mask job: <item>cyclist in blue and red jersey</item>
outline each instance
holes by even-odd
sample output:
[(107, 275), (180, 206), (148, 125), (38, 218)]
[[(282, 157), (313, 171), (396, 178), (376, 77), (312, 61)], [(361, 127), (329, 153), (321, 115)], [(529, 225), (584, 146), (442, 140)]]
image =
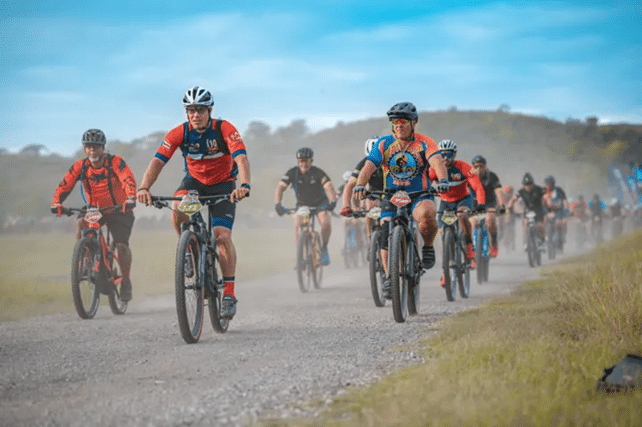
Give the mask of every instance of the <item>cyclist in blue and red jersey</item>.
[[(132, 297), (132, 287), (130, 277), (130, 273), (132, 258), (131, 251), (128, 244), (134, 221), (133, 210), (136, 204), (136, 182), (134, 176), (129, 167), (122, 158), (116, 155), (111, 155), (104, 152), (106, 141), (105, 133), (98, 129), (90, 129), (83, 134), (82, 142), (86, 158), (79, 160), (72, 165), (55, 191), (52, 202), (51, 211), (60, 217), (63, 208), (62, 204), (71, 192), (77, 182), (81, 181), (81, 195), (87, 206), (98, 208), (107, 208), (117, 205), (123, 205), (122, 209), (118, 211), (106, 210), (100, 220), (101, 225), (106, 224), (113, 238), (122, 270), (122, 280), (120, 297), (121, 301), (130, 301)], [(89, 227), (82, 215), (77, 221), (76, 239), (80, 239), (82, 230)]]
[[(180, 196), (191, 190), (196, 190), (202, 196), (230, 194), (230, 199), (209, 207), (212, 223), (213, 233), (216, 241), (225, 288), (221, 310), (221, 317), (231, 318), (236, 314), (235, 273), (237, 258), (236, 250), (232, 240), (232, 229), (235, 217), (235, 202), (250, 196), (250, 168), (245, 146), (237, 129), (229, 121), (212, 119), (211, 114), (214, 102), (211, 93), (202, 87), (195, 86), (187, 90), (183, 98), (183, 105), (186, 109), (187, 121), (169, 131), (146, 170), (137, 194), (139, 202), (147, 204), (151, 203), (150, 188), (157, 179), (162, 169), (178, 148), (182, 150), (186, 175), (173, 195)], [(180, 236), (180, 225), (187, 220), (187, 216), (176, 211), (180, 201), (173, 201), (172, 223), (176, 231)], [(240, 186), (235, 185), (237, 180), (241, 182)]]
[[(392, 134), (380, 138), (370, 152), (364, 165), (359, 174), (353, 192), (355, 198), (362, 200), (365, 196), (365, 186), (378, 168), (382, 168), (384, 176), (384, 187), (395, 189), (402, 185), (409, 192), (424, 190), (429, 187), (429, 168), (434, 168), (439, 181), (436, 187), (437, 191), (444, 192), (449, 188), (447, 171), (442, 157), (435, 141), (428, 136), (414, 132), (418, 119), (417, 109), (412, 103), (403, 102), (394, 105), (386, 114), (392, 123)], [(434, 239), (438, 229), (435, 204), (431, 195), (425, 195), (414, 201), (411, 210), (413, 217), (417, 222), (419, 231), (423, 238), (422, 259), (422, 268), (431, 269), (435, 263)], [(389, 219), (395, 215), (394, 206), (385, 199), (382, 204), (382, 242), (387, 245), (387, 235), (389, 231)], [(386, 268), (387, 253), (384, 249), (384, 267)]]
[[(451, 187), (447, 192), (439, 194), (441, 200), (439, 208), (438, 218), (441, 228), (445, 225), (441, 221), (444, 211), (459, 211), (466, 210), (473, 211), (476, 198), (477, 204), (477, 209), (481, 211), (485, 210), (485, 193), (484, 188), (477, 174), (475, 174), (471, 165), (461, 160), (455, 160), (457, 149), (456, 143), (451, 140), (441, 140), (438, 145), (445, 162)], [(464, 233), (466, 245), (466, 258), (470, 260), (472, 269), (476, 267), (474, 259), (475, 253), (472, 238), (472, 229), (468, 212), (464, 212), (459, 215), (460, 226)], [(436, 181), (437, 177), (435, 170), (431, 169), (429, 173), (431, 181)], [(445, 285), (445, 278), (442, 274), (440, 285)], [(474, 192), (474, 197), (469, 190), (469, 184)], [(458, 184), (453, 185), (454, 181)]]

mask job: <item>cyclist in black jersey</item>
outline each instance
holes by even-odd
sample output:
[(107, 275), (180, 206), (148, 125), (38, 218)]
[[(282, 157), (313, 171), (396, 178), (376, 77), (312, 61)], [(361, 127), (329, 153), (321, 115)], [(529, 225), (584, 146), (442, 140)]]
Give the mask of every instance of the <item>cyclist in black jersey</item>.
[[(275, 193), (275, 210), (281, 216), (286, 213), (286, 208), (281, 204), (284, 191), (291, 185), (295, 193), (296, 201), (296, 206), (322, 207), (326, 209), (317, 213), (317, 218), (321, 227), (322, 247), (321, 263), (327, 266), (330, 262), (327, 246), (331, 233), (331, 217), (329, 212), (335, 208), (337, 201), (337, 195), (329, 176), (321, 169), (312, 165), (314, 152), (311, 148), (303, 147), (295, 154), (299, 165), (288, 170), (277, 186)], [(299, 228), (298, 217), (294, 215), (295, 248), (298, 241), (298, 234)]]
[[(345, 186), (342, 196), (343, 203), (343, 207), (340, 213), (343, 216), (348, 216), (352, 213), (354, 204), (358, 202), (352, 197), (354, 188), (356, 184), (358, 176), (366, 161), (371, 149), (379, 139), (379, 136), (374, 136), (366, 141), (365, 146), (365, 156), (355, 167), (350, 178)], [(368, 191), (383, 191), (383, 172), (380, 167), (373, 174), (367, 184)], [(380, 206), (381, 202), (378, 200), (365, 199), (365, 209), (369, 210), (376, 206)], [(373, 221), (370, 217), (366, 216), (366, 232), (369, 239)]]
[[(485, 190), (486, 202), (486, 208), (500, 208), (504, 206), (504, 203), (502, 187), (498, 176), (487, 168), (487, 161), (483, 156), (478, 155), (473, 158), (471, 163), (475, 172), (479, 177)], [(486, 222), (491, 239), (491, 245), (489, 253), (491, 257), (497, 257), (498, 253), (497, 234), (497, 222), (495, 213), (491, 211), (486, 213)]]
[[(509, 209), (514, 205), (514, 203), (521, 199), (524, 205), (524, 215), (529, 211), (535, 212), (535, 220), (541, 241), (544, 241), (545, 232), (544, 231), (544, 207), (543, 203), (544, 189), (534, 183), (533, 176), (528, 172), (526, 172), (522, 180), (522, 188), (518, 190), (508, 203), (506, 207)], [(524, 218), (523, 227), (524, 243), (526, 241), (527, 223), (526, 218)], [(523, 248), (526, 250), (526, 242)]]

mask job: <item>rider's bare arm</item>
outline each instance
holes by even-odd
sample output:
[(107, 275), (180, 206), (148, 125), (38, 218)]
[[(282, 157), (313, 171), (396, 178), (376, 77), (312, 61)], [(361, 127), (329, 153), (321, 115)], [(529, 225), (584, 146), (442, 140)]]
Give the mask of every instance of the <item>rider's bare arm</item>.
[(448, 179), (448, 175), (444, 160), (440, 154), (432, 155), (428, 160), (430, 167), (434, 169), (437, 176), (438, 180)]
[(353, 189), (356, 185), (357, 180), (358, 179), (353, 176), (351, 176), (345, 186), (343, 192), (343, 205), (344, 207), (348, 206), (352, 206), (351, 202), (352, 196), (352, 191)]
[(329, 200), (332, 201), (337, 201), (338, 197), (333, 185), (331, 181), (326, 179), (324, 183), (323, 181), (323, 187)]
[[(367, 160), (364, 165), (359, 174), (356, 181), (355, 186), (364, 186), (368, 183), (372, 175), (373, 175), (377, 168), (374, 163), (369, 160)], [(353, 197), (358, 198), (363, 198), (365, 195), (358, 193), (360, 194), (353, 194)]]
[(244, 187), (239, 186), (245, 184), (250, 184), (250, 168), (248, 156), (244, 154), (240, 154), (236, 156), (235, 155), (234, 160), (238, 168), (238, 177), (239, 187), (232, 192), (231, 197), (232, 203), (236, 200), (241, 200), (249, 194), (250, 190)]
[(283, 194), (286, 189), (287, 189), (288, 185), (282, 181), (280, 181), (276, 188), (275, 193), (275, 204), (280, 204), (282, 201)]
[(137, 198), (140, 203), (149, 204), (151, 201), (151, 196), (150, 189), (157, 179), (161, 171), (165, 165), (165, 162), (155, 156), (150, 162), (144, 174), (139, 188), (137, 194)]

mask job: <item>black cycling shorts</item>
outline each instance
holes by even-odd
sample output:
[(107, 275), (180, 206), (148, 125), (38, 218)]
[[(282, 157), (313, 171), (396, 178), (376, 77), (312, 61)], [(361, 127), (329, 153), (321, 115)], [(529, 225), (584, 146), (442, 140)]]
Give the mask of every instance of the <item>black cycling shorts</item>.
[[(190, 190), (196, 190), (202, 196), (211, 196), (223, 194), (229, 194), (236, 189), (236, 185), (235, 181), (230, 181), (219, 183), (212, 185), (206, 185), (195, 179), (190, 179), (185, 177), (174, 194), (174, 196), (180, 196), (185, 194)], [(231, 230), (233, 226), (235, 218), (235, 211), (236, 205), (228, 199), (220, 201), (215, 204), (209, 205), (209, 210), (211, 219), (212, 227), (222, 226)]]
[(116, 213), (104, 214), (98, 222), (102, 225), (106, 224), (112, 236), (114, 242), (128, 244), (135, 218), (132, 212), (127, 213), (115, 212)]

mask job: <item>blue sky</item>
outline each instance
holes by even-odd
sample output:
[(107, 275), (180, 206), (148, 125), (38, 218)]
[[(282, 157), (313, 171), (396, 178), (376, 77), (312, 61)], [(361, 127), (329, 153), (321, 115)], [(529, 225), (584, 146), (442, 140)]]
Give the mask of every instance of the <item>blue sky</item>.
[(0, 78), (0, 147), (15, 151), (28, 144), (44, 144), (50, 151), (69, 156), (78, 149), (83, 131), (94, 126), (104, 130), (108, 138), (128, 142), (157, 131), (165, 131), (185, 120), (180, 100), (187, 87), (199, 84), (209, 89), (215, 97), (214, 115), (228, 119), (243, 133), (250, 121), (259, 120), (275, 128), (303, 118), (313, 131), (350, 121), (381, 116), (397, 101), (413, 101), (421, 111), (443, 110), (455, 106), (461, 110), (493, 110), (506, 103), (513, 112), (544, 116), (558, 120), (596, 115), (602, 122), (642, 123), (642, 3), (638, 1), (434, 1), (407, 2), (334, 0), (304, 1), (196, 1), (189, 2), (28, 0), (20, 2), (0, 1)]

